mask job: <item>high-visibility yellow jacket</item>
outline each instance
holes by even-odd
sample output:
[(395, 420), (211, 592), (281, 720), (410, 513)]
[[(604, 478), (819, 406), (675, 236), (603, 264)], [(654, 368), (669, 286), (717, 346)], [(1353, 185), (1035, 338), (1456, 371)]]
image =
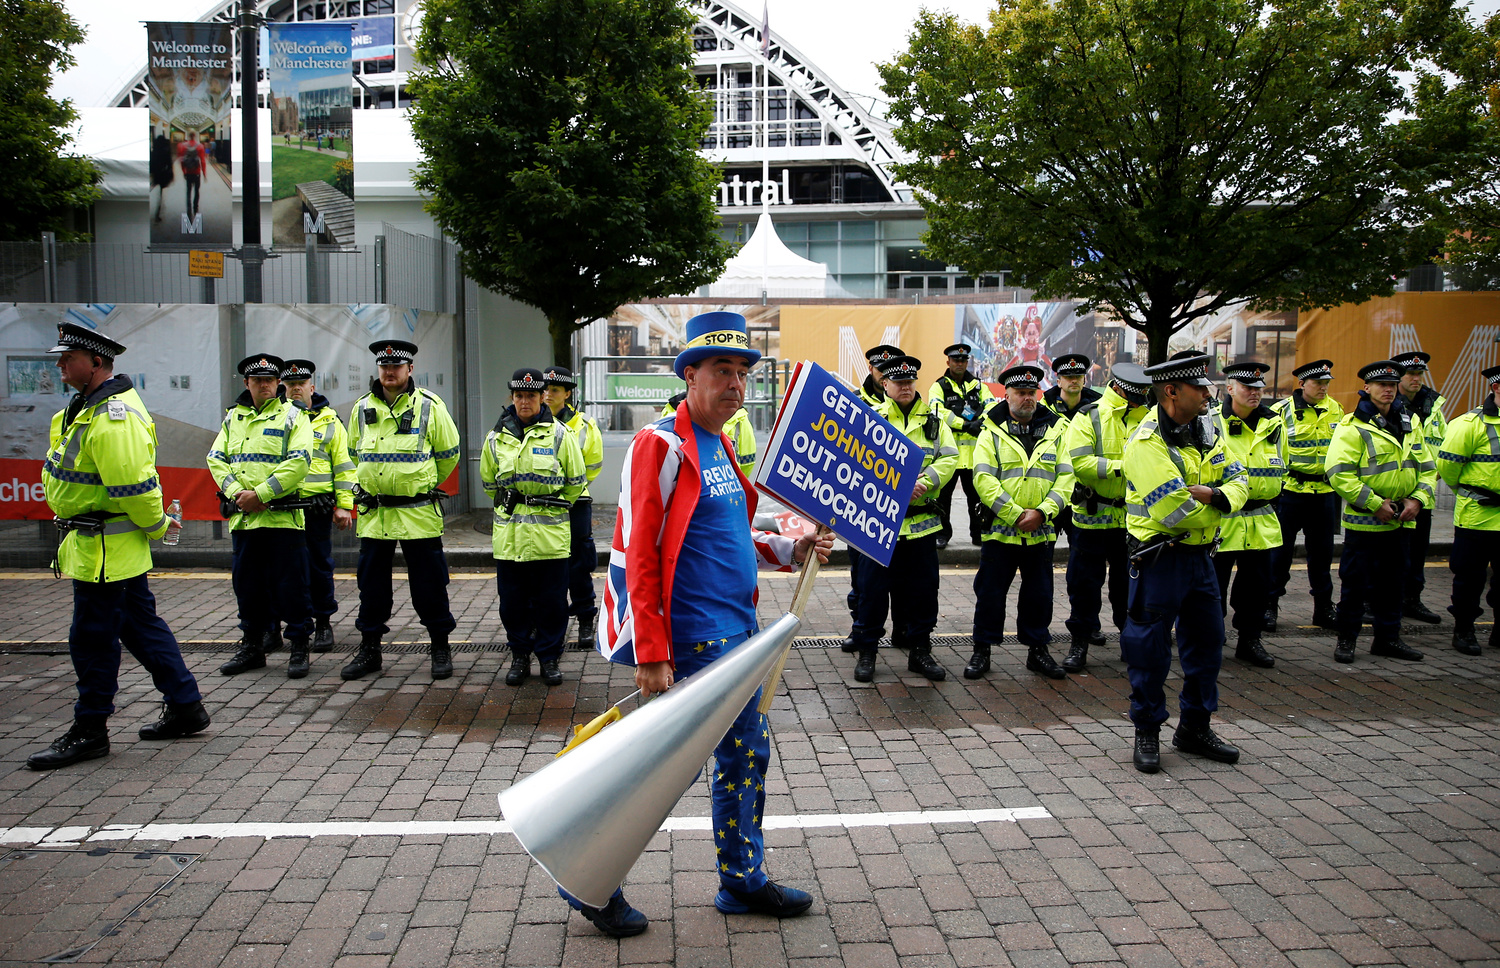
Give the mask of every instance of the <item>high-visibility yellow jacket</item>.
[(1493, 395), (1483, 405), (1456, 418), (1449, 424), (1436, 459), (1436, 471), (1456, 494), (1454, 523), (1457, 527), (1500, 532), (1500, 413)]
[(928, 489), (922, 498), (912, 500), (901, 525), (900, 538), (918, 538), (941, 531), (941, 520), (937, 511), (936, 502), (942, 489), (952, 477), (958, 466), (958, 450), (951, 431), (935, 413), (930, 412), (926, 403), (918, 394), (908, 413), (902, 413), (901, 408), (889, 397), (874, 408), (923, 451), (922, 476), (928, 481)]
[[(444, 403), (437, 395), (412, 383), (388, 404), (377, 381), (372, 381), (372, 390), (356, 401), (350, 420), (352, 449), (356, 464), (356, 483), (367, 493), (405, 498), (430, 493), (445, 481), (459, 462), (459, 433)], [(385, 507), (359, 512), (357, 527), (358, 537), (386, 540), (440, 537), (443, 531), (442, 507), (434, 501), (410, 507)]]
[(1073, 470), (1075, 483), (1083, 486), (1074, 490), (1079, 499), (1072, 502), (1074, 526), (1091, 529), (1123, 528), (1125, 524), (1124, 500), (1126, 492), (1123, 465), (1125, 443), (1149, 411), (1147, 405), (1133, 406), (1111, 388), (1107, 388), (1097, 401), (1082, 408), (1068, 423), (1064, 447)]
[[(1072, 469), (1064, 449), (1069, 421), (1039, 403), (1028, 425), (1024, 427), (1012, 421), (1007, 401), (1002, 401), (988, 409), (975, 449), (974, 480), (979, 497), (994, 516), (981, 540), (1024, 545), (1048, 543), (1056, 540), (1055, 518), (1067, 504), (1073, 485)], [(1032, 508), (1041, 512), (1045, 523), (1029, 533), (1018, 530), (1015, 526), (1024, 511)], [(1023, 435), (1031, 438), (1030, 453)]]
[[(736, 464), (748, 480), (753, 479), (757, 458), (757, 444), (751, 419), (746, 409), (742, 406), (725, 424), (722, 430), (723, 434), (729, 438), (733, 447)], [(667, 417), (674, 416), (685, 394), (680, 394), (673, 397), (662, 410), (662, 416)]]
[[(1224, 516), (1242, 507), (1248, 498), (1248, 480), (1243, 467), (1229, 456), (1224, 438), (1211, 418), (1200, 418), (1182, 428), (1172, 423), (1159, 406), (1142, 420), (1126, 445), (1124, 458), (1127, 528), (1132, 537), (1147, 542), (1165, 535), (1178, 535), (1182, 544), (1193, 546), (1210, 545), (1216, 540)], [(1218, 505), (1200, 503), (1187, 489), (1192, 485), (1212, 486), (1222, 492)]]
[(1227, 404), (1215, 413), (1230, 459), (1238, 462), (1245, 468), (1248, 484), (1248, 499), (1241, 508), (1225, 516), (1221, 522), (1220, 551), (1267, 550), (1282, 546), (1282, 532), (1276, 510), (1276, 499), (1282, 490), (1287, 454), (1284, 423), (1280, 415), (1261, 405), (1251, 413), (1255, 426), (1237, 416), (1232, 406)]
[(355, 464), (348, 451), (348, 435), (343, 423), (324, 396), (314, 393), (312, 406), (306, 409), (313, 439), (309, 474), (304, 479), (298, 493), (308, 496), (333, 492), (337, 508), (353, 510), (353, 488), (355, 481)]
[(876, 380), (874, 376), (868, 373), (856, 391), (861, 399), (873, 408), (878, 408), (886, 399), (882, 383)]
[(1387, 499), (1397, 502), (1411, 496), (1429, 510), (1434, 504), (1437, 475), (1434, 461), (1427, 453), (1424, 428), (1419, 417), (1404, 411), (1398, 417), (1403, 434), (1399, 441), (1391, 432), (1384, 418), (1364, 403), (1346, 417), (1335, 431), (1327, 456), (1328, 481), (1344, 503), (1342, 520), (1346, 529), (1364, 531), (1391, 531), (1403, 527), (1415, 527), (1415, 522), (1401, 523), (1396, 519), (1383, 524), (1372, 513)]
[(1430, 387), (1422, 386), (1412, 399), (1403, 399), (1406, 409), (1421, 418), (1424, 429), (1424, 439), (1429, 457), (1436, 454), (1446, 433), (1447, 423), (1444, 412), (1446, 405), (1446, 399)]
[(584, 500), (590, 497), (588, 487), (601, 472), (603, 459), (603, 445), (602, 434), (596, 421), (583, 411), (574, 409), (569, 403), (555, 416), (574, 433), (584, 462), (585, 474), (587, 482), (581, 496)]
[(481, 482), (495, 503), (492, 533), (493, 557), (511, 561), (549, 560), (569, 557), (570, 548), (569, 509), (586, 488), (586, 468), (576, 434), (544, 407), (537, 418), (523, 427), (512, 406), (506, 408), (485, 441), (481, 458)]
[(66, 576), (84, 582), (120, 581), (143, 574), (153, 567), (148, 540), (161, 537), (169, 527), (155, 464), (157, 442), (153, 420), (127, 376), (114, 376), (89, 395), (69, 422), (66, 408), (52, 418), (42, 479), (47, 504), (58, 518), (72, 518), (86, 514), (104, 514), (102, 535), (67, 531), (58, 549), (55, 565)]
[[(309, 472), (313, 439), (306, 411), (277, 395), (256, 408), (247, 389), (227, 413), (207, 457), (207, 467), (224, 495), (232, 500), (240, 490), (252, 489), (263, 503), (295, 495)], [(304, 528), (304, 513), (300, 510), (267, 510), (258, 512), (237, 512), (230, 517), (232, 531), (266, 528)]]
[(1288, 473), (1284, 483), (1284, 491), (1301, 494), (1330, 494), (1333, 490), (1326, 480), (1326, 456), (1334, 431), (1345, 415), (1341, 405), (1329, 395), (1318, 405), (1308, 404), (1303, 399), (1301, 391), (1297, 390), (1290, 396), (1274, 404), (1272, 408), (1282, 419), (1287, 450)]
[(975, 447), (978, 437), (965, 432), (964, 426), (974, 420), (981, 420), (995, 398), (987, 384), (965, 371), (963, 378), (955, 379), (945, 373), (930, 388), (928, 398), (930, 404), (953, 433), (959, 452), (958, 469), (973, 469), (975, 460)]

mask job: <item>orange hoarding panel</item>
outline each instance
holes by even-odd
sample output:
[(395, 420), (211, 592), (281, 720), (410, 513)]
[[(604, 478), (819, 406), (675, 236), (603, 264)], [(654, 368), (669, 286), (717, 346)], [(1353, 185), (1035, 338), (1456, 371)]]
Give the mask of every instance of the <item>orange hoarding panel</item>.
[(863, 350), (884, 343), (895, 345), (923, 362), (918, 388), (922, 393), (945, 372), (944, 348), (954, 342), (955, 308), (951, 305), (782, 305), (780, 322), (781, 352), (789, 361), (811, 360), (857, 386), (868, 373)]

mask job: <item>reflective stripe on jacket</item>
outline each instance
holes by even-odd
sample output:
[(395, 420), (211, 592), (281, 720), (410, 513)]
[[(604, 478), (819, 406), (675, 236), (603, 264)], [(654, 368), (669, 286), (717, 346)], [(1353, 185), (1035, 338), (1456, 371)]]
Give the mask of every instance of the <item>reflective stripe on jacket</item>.
[[(1283, 490), (1304, 494), (1332, 494), (1333, 488), (1326, 482), (1326, 456), (1334, 431), (1345, 415), (1339, 403), (1329, 395), (1318, 406), (1303, 402), (1301, 390), (1297, 390), (1289, 397), (1277, 402), (1270, 408), (1281, 416), (1287, 448), (1287, 475)], [(1313, 475), (1320, 479), (1313, 481), (1299, 480), (1296, 474)]]
[(1090, 514), (1086, 500), (1072, 502), (1074, 526), (1092, 529), (1121, 528), (1125, 526), (1124, 500), (1126, 491), (1123, 467), (1124, 444), (1150, 410), (1145, 404), (1133, 407), (1113, 389), (1106, 389), (1098, 401), (1082, 410), (1069, 421), (1064, 446), (1076, 482), (1112, 504), (1095, 501), (1096, 513)]
[[(993, 514), (994, 519), (985, 530), (982, 540), (1025, 545), (1048, 543), (1056, 540), (1055, 517), (1067, 506), (1073, 485), (1073, 471), (1064, 451), (1069, 422), (1039, 402), (1031, 420), (1031, 429), (1039, 429), (1039, 421), (1045, 424), (1045, 429), (1028, 454), (1024, 443), (1013, 434), (1007, 410), (1000, 406), (993, 407), (986, 416), (974, 455), (974, 483), (980, 499)], [(1030, 532), (1019, 531), (1015, 526), (1024, 511), (1029, 509), (1039, 510), (1045, 520), (1041, 526)]]
[(603, 446), (602, 434), (597, 422), (592, 417), (580, 410), (576, 410), (570, 404), (566, 404), (556, 417), (575, 434), (583, 460), (587, 482), (581, 497), (589, 498), (589, 486), (602, 470)]
[(1328, 481), (1344, 503), (1342, 521), (1345, 528), (1363, 531), (1389, 531), (1404, 527), (1415, 527), (1415, 521), (1382, 523), (1372, 514), (1387, 499), (1398, 502), (1408, 497), (1418, 500), (1425, 509), (1434, 505), (1437, 474), (1434, 460), (1427, 456), (1421, 419), (1409, 413), (1401, 413), (1404, 433), (1400, 442), (1384, 427), (1365, 419), (1357, 411), (1348, 416), (1335, 431), (1327, 456)]
[[(1449, 423), (1436, 459), (1436, 471), (1456, 494), (1454, 522), (1457, 527), (1500, 532), (1500, 506), (1493, 504), (1494, 498), (1474, 489), (1478, 487), (1500, 495), (1500, 413), (1492, 396), (1483, 407), (1467, 412)], [(1491, 502), (1490, 507), (1480, 504), (1481, 499)]]
[(320, 394), (314, 397), (315, 406), (306, 410), (313, 438), (309, 473), (304, 479), (299, 492), (304, 495), (335, 493), (336, 507), (347, 510), (353, 510), (353, 489), (355, 481), (355, 464), (348, 451), (348, 435), (343, 423), (333, 409)]
[[(246, 389), (226, 414), (205, 462), (220, 490), (231, 500), (242, 490), (252, 490), (263, 503), (296, 494), (309, 471), (313, 439), (306, 412), (280, 396), (271, 398), (258, 408), (254, 406), (250, 392)], [(253, 513), (237, 512), (230, 517), (231, 530), (250, 530), (262, 528), (304, 528), (304, 516), (302, 510), (267, 510)]]
[(1282, 490), (1285, 474), (1286, 445), (1284, 425), (1281, 416), (1261, 406), (1261, 413), (1254, 428), (1235, 414), (1230, 404), (1216, 413), (1230, 459), (1238, 462), (1245, 468), (1248, 484), (1248, 502), (1269, 502), (1253, 508), (1243, 508), (1223, 517), (1221, 524), (1220, 551), (1264, 550), (1281, 547), (1282, 532), (1274, 500)]
[(959, 454), (952, 432), (935, 414), (930, 414), (927, 404), (917, 394), (909, 413), (903, 414), (899, 406), (889, 397), (874, 408), (923, 451), (922, 475), (928, 482), (928, 489), (922, 498), (912, 500), (901, 525), (900, 538), (913, 538), (935, 533), (942, 529), (936, 503), (941, 492), (958, 468)]
[[(444, 403), (437, 395), (410, 382), (391, 404), (378, 387), (356, 401), (350, 422), (351, 451), (356, 463), (356, 483), (365, 491), (379, 496), (410, 497), (431, 492), (447, 479), (459, 462), (459, 433)], [(439, 537), (443, 532), (442, 508), (436, 501), (408, 507), (383, 507), (360, 512), (357, 527), (358, 537), (387, 540)]]
[(1446, 399), (1430, 387), (1422, 386), (1412, 400), (1404, 400), (1406, 409), (1422, 419), (1424, 430), (1424, 441), (1429, 455), (1436, 454), (1445, 436), (1448, 423), (1444, 414)]
[[(523, 427), (509, 406), (486, 438), (481, 457), (481, 482), (495, 503), (492, 533), (492, 551), (494, 558), (512, 561), (550, 560), (568, 557), (571, 545), (569, 507), (585, 490), (585, 466), (576, 435), (545, 407), (533, 422)], [(545, 498), (565, 502), (565, 506), (530, 504), (525, 498)], [(506, 492), (514, 491), (522, 497), (511, 506)]]
[(1125, 446), (1124, 465), (1127, 487), (1126, 521), (1130, 535), (1144, 542), (1165, 535), (1178, 535), (1184, 545), (1210, 545), (1216, 539), (1224, 514), (1210, 504), (1201, 503), (1189, 493), (1188, 486), (1203, 485), (1221, 489), (1231, 512), (1242, 507), (1248, 496), (1248, 480), (1243, 467), (1229, 457), (1223, 435), (1210, 420), (1206, 425), (1213, 438), (1205, 451), (1195, 446), (1178, 447), (1166, 440), (1159, 422), (1167, 419), (1159, 407), (1143, 419)]

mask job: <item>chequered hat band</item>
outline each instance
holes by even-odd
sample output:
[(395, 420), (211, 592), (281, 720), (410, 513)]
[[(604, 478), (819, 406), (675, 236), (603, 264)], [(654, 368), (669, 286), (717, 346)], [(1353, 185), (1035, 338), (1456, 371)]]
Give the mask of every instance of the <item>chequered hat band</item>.
[(1070, 361), (1055, 367), (1055, 372), (1060, 375), (1065, 374), (1082, 374), (1087, 372), (1088, 368), (1082, 362), (1076, 361)]
[(405, 363), (414, 361), (414, 355), (411, 351), (386, 345), (377, 355), (377, 363)]
[(545, 382), (538, 380), (530, 376), (517, 380), (511, 380), (508, 387), (512, 390), (530, 390), (543, 391), (547, 388)]
[(1398, 382), (1401, 375), (1400, 369), (1393, 367), (1381, 367), (1363, 372), (1360, 377), (1366, 382)]
[(877, 366), (880, 364), (895, 358), (898, 355), (887, 352), (883, 352), (872, 355), (868, 358), (868, 362)]
[(280, 375), (283, 380), (287, 380), (310, 379), (313, 375), (311, 370), (300, 367), (289, 367), (282, 371)]
[(58, 345), (85, 351), (97, 355), (108, 358), (112, 358), (119, 352), (117, 348), (97, 339), (72, 333), (65, 333), (59, 332)]
[(1331, 379), (1332, 375), (1330, 369), (1326, 367), (1319, 367), (1310, 370), (1302, 371), (1294, 371), (1294, 375), (1299, 379)]
[(901, 364), (882, 371), (882, 377), (888, 380), (900, 382), (918, 379), (919, 370), (907, 364)]
[(1018, 374), (1008, 378), (1005, 382), (1005, 387), (1011, 387), (1025, 389), (1029, 388), (1034, 389), (1039, 387), (1039, 382), (1033, 374)]
[(1166, 383), (1184, 380), (1206, 379), (1206, 367), (1200, 364), (1192, 366), (1176, 368), (1151, 374), (1153, 383)]

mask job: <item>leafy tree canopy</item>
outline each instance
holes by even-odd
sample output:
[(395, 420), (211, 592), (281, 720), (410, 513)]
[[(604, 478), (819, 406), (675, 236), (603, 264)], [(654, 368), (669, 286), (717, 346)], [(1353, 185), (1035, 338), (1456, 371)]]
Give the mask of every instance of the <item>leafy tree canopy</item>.
[(916, 156), (899, 174), (919, 189), (930, 218), (929, 244), (937, 256), (975, 273), (1009, 269), (1042, 297), (1068, 297), (1113, 314), (1148, 336), (1151, 361), (1165, 359), (1168, 336), (1196, 318), (1242, 302), (1270, 310), (1326, 307), (1392, 292), (1394, 278), (1427, 259), (1444, 234), (1432, 221), (1441, 188), (1479, 162), (1487, 135), (1475, 112), (1483, 92), (1441, 70), (1484, 43), (1451, 0), (1001, 0), (987, 30), (926, 10), (915, 24), (908, 50), (881, 68), (898, 141)]
[(71, 137), (66, 130), (78, 117), (70, 102), (49, 97), (53, 74), (75, 63), (68, 49), (84, 40), (84, 31), (68, 16), (60, 0), (0, 0), (0, 241), (34, 241), (42, 231), (53, 230), (63, 239), (80, 238), (68, 225), (74, 211), (90, 206), (99, 196), (97, 170), (88, 160), (64, 155)]
[(588, 320), (608, 315), (625, 302), (689, 291), (719, 276), (729, 249), (719, 237), (713, 195), (719, 175), (697, 152), (712, 112), (692, 78), (691, 16), (677, 0), (429, 0), (418, 55), (435, 70), (413, 79), (413, 130), (425, 153), (415, 183), (431, 197), (427, 208), (465, 250), (465, 268), (480, 284), (537, 307), (547, 316), (557, 362), (571, 362), (571, 334)]

